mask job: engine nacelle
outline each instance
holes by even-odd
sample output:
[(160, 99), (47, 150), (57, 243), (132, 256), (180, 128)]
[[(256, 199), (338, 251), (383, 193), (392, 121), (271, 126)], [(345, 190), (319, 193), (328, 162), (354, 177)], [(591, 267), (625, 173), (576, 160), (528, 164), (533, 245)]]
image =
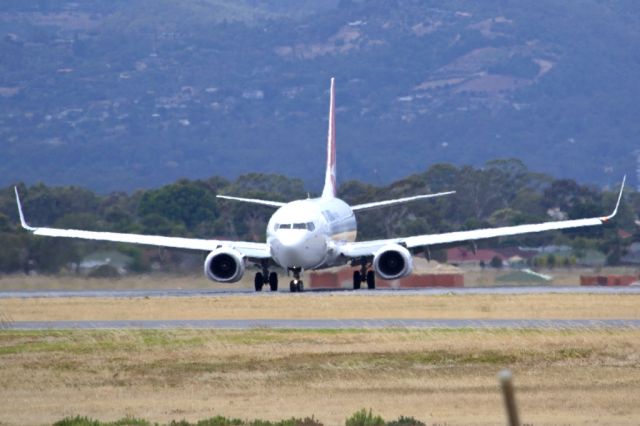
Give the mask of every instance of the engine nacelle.
[(221, 247), (211, 252), (207, 257), (204, 264), (204, 271), (206, 276), (210, 279), (214, 281), (226, 283), (231, 283), (239, 281), (242, 277), (245, 271), (245, 262), (242, 255), (234, 249)]
[(381, 248), (374, 254), (373, 267), (376, 273), (382, 278), (386, 280), (391, 280), (401, 278), (412, 273), (413, 266), (413, 262), (411, 254), (405, 247), (395, 244), (390, 244)]

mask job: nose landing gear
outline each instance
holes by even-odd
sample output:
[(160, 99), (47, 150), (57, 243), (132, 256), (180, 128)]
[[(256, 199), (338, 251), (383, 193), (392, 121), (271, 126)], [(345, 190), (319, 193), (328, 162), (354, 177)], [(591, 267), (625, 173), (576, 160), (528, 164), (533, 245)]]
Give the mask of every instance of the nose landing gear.
[(304, 285), (302, 280), (300, 279), (301, 275), (301, 268), (295, 267), (293, 267), (288, 269), (292, 272), (293, 272), (294, 279), (290, 282), (290, 291), (293, 292), (302, 292), (304, 289)]

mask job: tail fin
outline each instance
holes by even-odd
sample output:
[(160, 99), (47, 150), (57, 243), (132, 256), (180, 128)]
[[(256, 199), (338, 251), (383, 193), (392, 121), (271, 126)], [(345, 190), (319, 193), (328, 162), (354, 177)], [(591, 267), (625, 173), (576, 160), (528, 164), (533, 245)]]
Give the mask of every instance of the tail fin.
[(335, 85), (334, 87), (335, 78), (331, 78), (330, 93), (330, 100), (327, 147), (327, 160), (325, 182), (322, 194), (322, 198), (331, 198), (335, 197), (337, 193), (336, 178), (336, 149), (335, 142), (336, 138), (335, 127)]

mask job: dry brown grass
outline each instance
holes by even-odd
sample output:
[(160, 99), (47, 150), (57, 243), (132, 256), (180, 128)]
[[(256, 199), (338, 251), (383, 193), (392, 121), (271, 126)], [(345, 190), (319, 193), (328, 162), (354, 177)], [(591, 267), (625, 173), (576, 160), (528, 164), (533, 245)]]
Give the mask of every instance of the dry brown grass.
[(217, 283), (207, 279), (203, 274), (189, 275), (151, 274), (126, 276), (121, 278), (91, 278), (78, 275), (63, 275), (47, 276), (18, 274), (0, 275), (0, 291), (27, 291), (50, 290), (132, 290), (155, 289), (200, 289), (223, 288), (253, 288), (253, 274), (247, 273), (240, 282), (232, 284), (225, 284)]
[(82, 320), (116, 320), (247, 319), (428, 319), (432, 318), (491, 319), (640, 319), (640, 295), (567, 294), (511, 295), (401, 295), (378, 296), (333, 294), (323, 295), (285, 294), (274, 295), (247, 295), (190, 297), (113, 298), (68, 298), (0, 299), (0, 313), (17, 321)]
[[(496, 375), (504, 366), (513, 369), (523, 422), (537, 424), (639, 424), (640, 412), (640, 330), (352, 330), (284, 331), (262, 329), (242, 331), (193, 330), (137, 331), (48, 331), (36, 332), (0, 330), (0, 424), (41, 424), (80, 414), (111, 421), (127, 415), (165, 422), (174, 419), (198, 420), (219, 414), (232, 417), (276, 419), (314, 415), (328, 425), (343, 424), (345, 418), (363, 406), (389, 419), (411, 415), (430, 424), (504, 424), (504, 413)], [(193, 298), (140, 298), (0, 299), (0, 320), (79, 320), (281, 318), (599, 318), (640, 319), (640, 295), (408, 296), (376, 296), (267, 294)]]
[(9, 424), (39, 424), (78, 414), (107, 420), (129, 415), (157, 421), (186, 418), (193, 421), (218, 414), (243, 418), (281, 419), (292, 416), (302, 417), (313, 414), (329, 425), (343, 424), (345, 418), (362, 407), (369, 407), (389, 420), (406, 414), (433, 424), (504, 424), (504, 415), (496, 375), (502, 367), (513, 369), (523, 422), (538, 424), (637, 424), (640, 414), (640, 330), (540, 331), (486, 330), (424, 330), (294, 331), (256, 330), (243, 331), (171, 330), (165, 331), (63, 331), (35, 332), (5, 331), (0, 334), (0, 419)]

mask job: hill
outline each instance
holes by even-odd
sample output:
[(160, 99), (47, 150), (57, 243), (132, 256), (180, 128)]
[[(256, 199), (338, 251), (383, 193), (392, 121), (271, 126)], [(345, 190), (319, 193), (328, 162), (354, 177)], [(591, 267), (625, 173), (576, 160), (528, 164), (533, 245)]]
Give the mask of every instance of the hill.
[(488, 0), (483, 2), (398, 0), (392, 1), (283, 1), (231, 0), (44, 1), (3, 1), (0, 10), (0, 120), (0, 186), (19, 181), (53, 184), (80, 184), (102, 192), (157, 186), (183, 177), (198, 178), (216, 174), (231, 178), (246, 172), (282, 173), (301, 178), (313, 188), (322, 182), (329, 77), (337, 77), (338, 163), (340, 180), (356, 178), (383, 185), (439, 162), (479, 165), (493, 158), (519, 157), (532, 169), (603, 186), (619, 182), (621, 174), (635, 171), (636, 139), (640, 133), (636, 102), (640, 97), (640, 58), (633, 49), (640, 43), (640, 9), (630, 0), (568, 2)]

